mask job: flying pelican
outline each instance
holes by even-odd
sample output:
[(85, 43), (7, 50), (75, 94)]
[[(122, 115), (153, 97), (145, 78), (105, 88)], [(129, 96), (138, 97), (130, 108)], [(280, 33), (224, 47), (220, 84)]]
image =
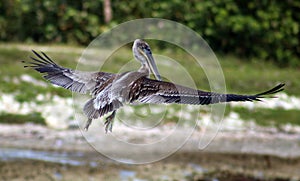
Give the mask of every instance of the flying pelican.
[[(113, 121), (116, 114), (116, 110), (123, 106), (126, 103), (130, 104), (136, 102), (158, 104), (169, 104), (174, 103), (181, 104), (204, 105), (226, 102), (239, 101), (259, 101), (267, 95), (273, 94), (283, 90), (284, 84), (280, 84), (269, 90), (258, 94), (251, 95), (229, 94), (224, 94), (204, 91), (194, 89), (164, 81), (162, 81), (151, 52), (150, 46), (144, 40), (136, 39), (132, 48), (135, 59), (141, 62), (142, 66), (138, 71), (134, 71), (118, 74), (103, 72), (87, 72), (74, 70), (60, 66), (44, 53), (40, 54), (32, 50), (36, 57), (30, 57), (33, 61), (27, 63), (26, 67), (30, 67), (43, 74), (45, 79), (49, 80), (53, 84), (57, 85), (75, 92), (84, 94), (89, 92), (93, 97), (85, 103), (83, 110), (88, 119), (84, 130), (88, 130), (92, 120), (103, 116), (108, 113), (112, 112), (106, 119), (105, 124), (105, 131), (112, 131)], [(158, 80), (150, 79), (150, 70)]]

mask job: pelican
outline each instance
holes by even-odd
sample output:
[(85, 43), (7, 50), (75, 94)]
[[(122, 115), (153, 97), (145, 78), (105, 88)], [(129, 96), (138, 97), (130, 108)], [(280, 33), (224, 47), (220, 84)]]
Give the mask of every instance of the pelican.
[[(134, 58), (141, 63), (141, 67), (138, 71), (134, 71), (117, 74), (104, 72), (88, 72), (70, 69), (61, 66), (57, 64), (43, 52), (39, 53), (32, 50), (36, 57), (29, 57), (33, 60), (26, 63), (25, 67), (32, 68), (43, 74), (43, 77), (52, 83), (75, 92), (85, 94), (89, 92), (93, 97), (84, 104), (83, 111), (88, 119), (84, 128), (87, 131), (93, 119), (97, 119), (109, 113), (104, 124), (106, 134), (108, 131), (112, 132), (113, 122), (117, 110), (125, 104), (131, 104), (137, 102), (141, 103), (162, 104), (170, 104), (172, 103), (181, 104), (204, 105), (236, 101), (259, 101), (264, 98), (267, 98), (269, 94), (274, 94), (283, 90), (285, 85), (282, 83), (267, 91), (260, 93), (251, 95), (233, 94), (224, 94), (198, 90), (168, 82), (162, 80), (151, 52), (150, 46), (143, 40), (138, 39), (134, 41), (132, 49)], [(149, 77), (151, 72), (155, 75), (156, 80)]]

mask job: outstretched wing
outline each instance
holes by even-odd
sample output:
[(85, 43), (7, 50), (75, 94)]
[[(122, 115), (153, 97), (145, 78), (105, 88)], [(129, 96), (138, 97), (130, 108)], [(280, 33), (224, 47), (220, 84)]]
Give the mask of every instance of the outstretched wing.
[(144, 103), (153, 103), (157, 104), (164, 103), (192, 104), (197, 105), (203, 105), (219, 103), (223, 102), (242, 101), (259, 101), (267, 95), (273, 94), (279, 92), (283, 90), (284, 84), (280, 84), (269, 90), (258, 94), (252, 95), (227, 94), (222, 94), (197, 90), (182, 86), (167, 82), (154, 80), (146, 78), (141, 78), (134, 84), (131, 91), (132, 93), (131, 97), (132, 97), (131, 101), (137, 100)]
[(97, 87), (101, 87), (107, 80), (115, 76), (115, 74), (102, 72), (87, 72), (69, 69), (58, 65), (52, 60), (46, 54), (41, 51), (41, 55), (33, 50), (32, 51), (35, 55), (35, 57), (31, 57), (32, 62), (23, 62), (28, 65), (23, 66), (32, 68), (41, 73), (44, 74), (44, 78), (48, 80), (53, 84), (57, 85), (75, 92), (83, 93), (87, 93), (89, 91), (93, 92)]

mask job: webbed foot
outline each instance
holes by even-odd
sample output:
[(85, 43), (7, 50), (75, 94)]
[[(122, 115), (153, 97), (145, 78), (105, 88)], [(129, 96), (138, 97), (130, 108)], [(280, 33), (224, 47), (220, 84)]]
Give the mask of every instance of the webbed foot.
[(84, 129), (84, 131), (88, 131), (88, 129), (92, 121), (93, 120), (89, 118), (86, 123)]
[(105, 123), (104, 122), (105, 127), (105, 131), (107, 134), (108, 131), (112, 132), (113, 122), (114, 119), (116, 114), (116, 111), (113, 111), (112, 114), (107, 117)]

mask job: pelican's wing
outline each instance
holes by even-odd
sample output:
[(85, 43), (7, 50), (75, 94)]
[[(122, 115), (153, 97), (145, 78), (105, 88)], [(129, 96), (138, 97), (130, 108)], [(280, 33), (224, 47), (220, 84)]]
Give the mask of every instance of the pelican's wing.
[(283, 90), (284, 84), (280, 84), (269, 90), (258, 94), (252, 95), (227, 94), (222, 94), (197, 90), (182, 86), (167, 82), (154, 80), (146, 78), (141, 78), (133, 85), (131, 93), (132, 101), (137, 100), (144, 103), (153, 103), (157, 104), (164, 103), (192, 104), (197, 105), (204, 105), (218, 103), (222, 102), (243, 101), (260, 101), (261, 98), (265, 98), (265, 95), (273, 94)]
[(36, 56), (30, 58), (34, 61), (30, 62), (25, 62), (27, 65), (23, 67), (30, 67), (43, 74), (44, 74), (44, 78), (48, 80), (53, 84), (57, 85), (75, 92), (83, 93), (87, 93), (89, 91), (93, 92), (95, 88), (100, 87), (109, 79), (115, 76), (115, 74), (108, 73), (102, 72), (87, 72), (69, 69), (58, 65), (52, 60), (44, 53), (39, 54), (33, 50), (33, 52)]

